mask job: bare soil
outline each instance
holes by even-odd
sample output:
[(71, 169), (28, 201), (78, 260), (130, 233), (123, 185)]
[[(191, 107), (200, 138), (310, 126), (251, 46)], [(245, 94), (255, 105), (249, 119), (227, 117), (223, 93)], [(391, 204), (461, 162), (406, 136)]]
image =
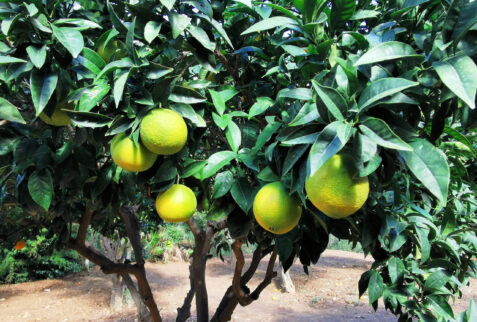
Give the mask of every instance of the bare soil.
[[(309, 268), (308, 277), (298, 263), (291, 268), (291, 275), (296, 288), (296, 294), (282, 293), (277, 285), (272, 283), (261, 295), (259, 300), (246, 307), (237, 307), (232, 321), (270, 321), (277, 322), (292, 321), (296, 322), (315, 321), (337, 322), (348, 321), (397, 321), (396, 317), (384, 310), (382, 302), (377, 313), (368, 305), (368, 297), (358, 298), (357, 284), (361, 274), (370, 267), (372, 260), (360, 254), (334, 250), (327, 250), (323, 254), (318, 264)], [(119, 312), (112, 312), (109, 307), (109, 298), (111, 283), (110, 278), (96, 269), (89, 273), (73, 274), (61, 279), (39, 281), (13, 285), (0, 285), (0, 322), (19, 321), (131, 321), (135, 321), (135, 308), (126, 306)], [(188, 263), (181, 262), (165, 263), (148, 263), (146, 267), (155, 298), (165, 321), (174, 321), (177, 307), (181, 305), (189, 286), (188, 273)], [(208, 261), (207, 276), (211, 314), (231, 282), (233, 268), (230, 264), (216, 259)], [(458, 313), (466, 309), (471, 298), (477, 299), (477, 282), (473, 279), (471, 285), (465, 290), (463, 298), (456, 301), (453, 305), (454, 311)], [(262, 261), (256, 275), (248, 285), (253, 289), (265, 275), (266, 262)], [(195, 308), (192, 313), (194, 322)]]

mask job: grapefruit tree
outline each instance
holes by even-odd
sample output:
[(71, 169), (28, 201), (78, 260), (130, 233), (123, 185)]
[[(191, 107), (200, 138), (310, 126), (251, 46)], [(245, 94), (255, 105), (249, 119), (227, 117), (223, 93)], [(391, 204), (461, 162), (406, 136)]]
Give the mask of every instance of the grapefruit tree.
[[(105, 274), (120, 274), (133, 295), (142, 319), (162, 320), (145, 274), (140, 238), (141, 214), (160, 225), (160, 218), (171, 221), (187, 220), (198, 203), (198, 211), (187, 221), (196, 239), (190, 275), (191, 289), (177, 315), (178, 322), (189, 318), (194, 296), (198, 321), (228, 321), (237, 305), (248, 306), (273, 279), (276, 258), (287, 270), (297, 257), (305, 269), (316, 262), (327, 246), (329, 234), (362, 246), (376, 261), (357, 283), (361, 295), (367, 290), (370, 304), (377, 309), (379, 297), (384, 299), (385, 307), (405, 321), (417, 318), (424, 320), (472, 320), (475, 305), (457, 318), (449, 303), (475, 275), (476, 234), (475, 171), (477, 69), (476, 64), (476, 23), (477, 1), (393, 1), (389, 2), (337, 0), (271, 1), (192, 1), (172, 0), (150, 1), (0, 1), (0, 158), (0, 241), (6, 248), (37, 234), (43, 227), (58, 237), (58, 247), (69, 247), (100, 266)], [(224, 231), (233, 240), (232, 249), (237, 259), (236, 271), (216, 311), (210, 318), (205, 277), (205, 266), (214, 236), (224, 236)], [(135, 262), (112, 262), (85, 241), (89, 225), (105, 235), (128, 236), (134, 248)], [(265, 278), (253, 292), (246, 287), (263, 257), (271, 253)], [(245, 273), (241, 244), (257, 244), (251, 263)], [(66, 113), (72, 124), (47, 122), (60, 112)]]

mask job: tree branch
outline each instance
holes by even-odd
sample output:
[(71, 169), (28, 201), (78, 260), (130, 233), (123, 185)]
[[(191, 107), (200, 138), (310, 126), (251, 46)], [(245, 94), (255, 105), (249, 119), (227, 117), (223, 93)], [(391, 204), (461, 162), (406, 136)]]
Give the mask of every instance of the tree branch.
[(176, 320), (176, 322), (185, 322), (191, 315), (191, 311), (190, 313), (192, 301), (194, 297), (195, 293), (195, 286), (194, 278), (193, 269), (192, 265), (189, 266), (190, 276), (189, 275), (190, 283), (190, 289), (187, 294), (184, 300), (182, 307), (177, 308), (177, 312), (178, 312)]
[(277, 255), (276, 251), (273, 252), (269, 261), (266, 274), (263, 281), (258, 285), (254, 292), (253, 291), (250, 295), (249, 291), (242, 282), (241, 276), (243, 267), (245, 263), (243, 253), (241, 249), (243, 242), (242, 240), (236, 240), (233, 245), (233, 250), (237, 260), (235, 271), (232, 284), (233, 290), (236, 297), (241, 306), (246, 306), (257, 300), (260, 294), (271, 282), (273, 278), (277, 276), (277, 272), (273, 270)]

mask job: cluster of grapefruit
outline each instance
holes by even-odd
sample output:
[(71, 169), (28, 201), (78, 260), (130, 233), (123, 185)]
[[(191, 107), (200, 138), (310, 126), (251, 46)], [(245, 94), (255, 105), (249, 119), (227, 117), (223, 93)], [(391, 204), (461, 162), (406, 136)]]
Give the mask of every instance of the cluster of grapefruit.
[[(369, 190), (369, 182), (367, 177), (355, 178), (356, 172), (352, 156), (344, 154), (336, 154), (328, 160), (312, 175), (305, 182), (305, 190), (311, 203), (327, 216), (337, 219), (344, 218), (353, 214), (361, 208), (368, 198)], [(263, 186), (256, 195), (253, 205), (253, 212), (258, 223), (266, 230), (276, 234), (284, 234), (292, 230), (299, 222), (302, 210), (299, 200), (288, 194), (282, 183), (278, 181)]]

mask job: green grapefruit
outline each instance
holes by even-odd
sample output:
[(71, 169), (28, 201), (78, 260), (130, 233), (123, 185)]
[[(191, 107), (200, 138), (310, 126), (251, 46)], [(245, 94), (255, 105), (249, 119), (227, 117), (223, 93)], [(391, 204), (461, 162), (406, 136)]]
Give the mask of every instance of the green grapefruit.
[(195, 212), (197, 207), (197, 200), (195, 195), (191, 189), (184, 185), (179, 184), (175, 184), (164, 192), (158, 195), (155, 203), (156, 205), (156, 210), (159, 216), (165, 221), (174, 223), (187, 221)]
[(138, 172), (145, 171), (152, 167), (157, 158), (157, 155), (151, 152), (141, 143), (137, 143), (137, 144), (123, 133), (122, 133), (115, 136), (111, 144), (111, 155), (114, 162), (120, 167), (125, 170), (133, 172)]

